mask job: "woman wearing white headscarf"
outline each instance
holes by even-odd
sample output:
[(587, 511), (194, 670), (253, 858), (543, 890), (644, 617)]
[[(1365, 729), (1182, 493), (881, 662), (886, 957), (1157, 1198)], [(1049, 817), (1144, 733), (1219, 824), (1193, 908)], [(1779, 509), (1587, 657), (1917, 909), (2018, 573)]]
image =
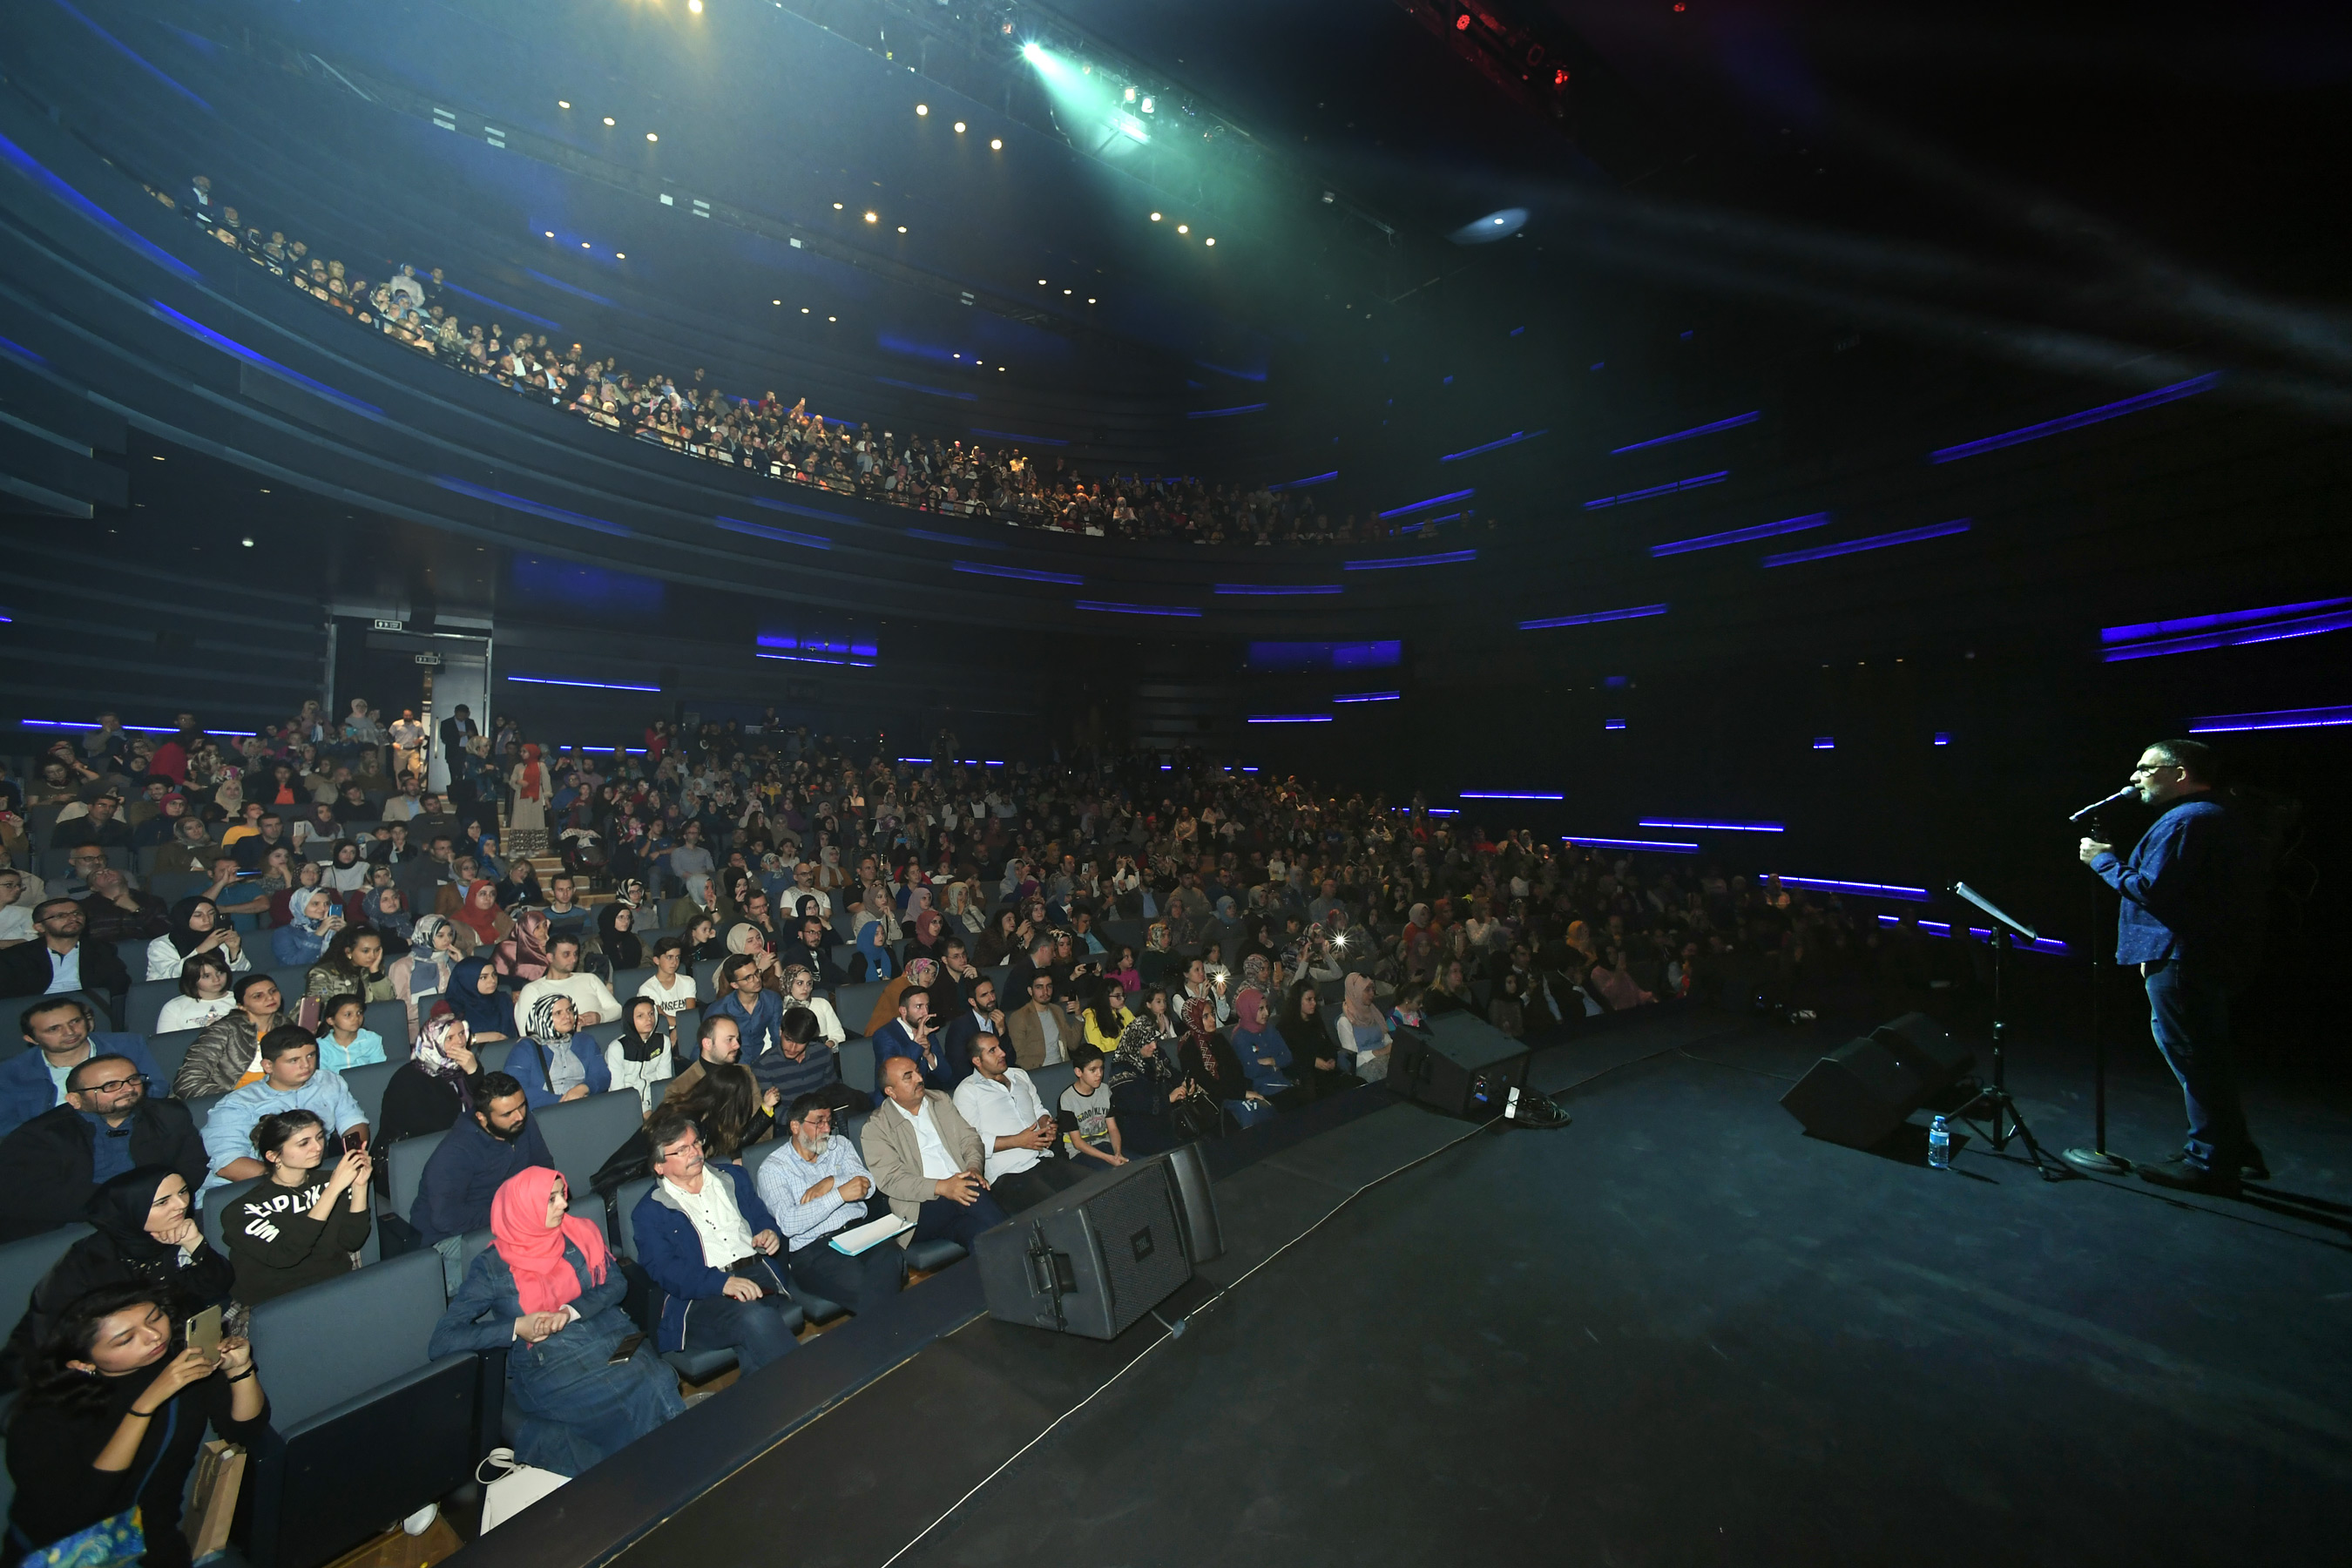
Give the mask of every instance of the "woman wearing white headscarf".
[(282, 966), (307, 965), (316, 963), (344, 922), (340, 908), (332, 895), (322, 889), (313, 889), (299, 891), (289, 904), (289, 924), (272, 931), (271, 943), (276, 963)]
[(458, 956), (455, 923), (438, 915), (429, 914), (417, 919), (408, 933), (409, 953), (391, 963), (390, 973), (395, 996), (407, 1006), (413, 1030), (420, 1030), (436, 1000), (446, 992)]

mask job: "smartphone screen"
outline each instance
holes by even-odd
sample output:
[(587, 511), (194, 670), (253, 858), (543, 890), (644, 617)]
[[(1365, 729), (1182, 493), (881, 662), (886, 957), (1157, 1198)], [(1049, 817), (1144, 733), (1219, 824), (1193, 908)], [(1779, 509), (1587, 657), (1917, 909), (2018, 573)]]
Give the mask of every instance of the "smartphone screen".
[(219, 1346), (222, 1335), (222, 1310), (215, 1305), (205, 1309), (187, 1321), (185, 1339), (187, 1347), (201, 1352), (208, 1363), (216, 1365), (220, 1359)]

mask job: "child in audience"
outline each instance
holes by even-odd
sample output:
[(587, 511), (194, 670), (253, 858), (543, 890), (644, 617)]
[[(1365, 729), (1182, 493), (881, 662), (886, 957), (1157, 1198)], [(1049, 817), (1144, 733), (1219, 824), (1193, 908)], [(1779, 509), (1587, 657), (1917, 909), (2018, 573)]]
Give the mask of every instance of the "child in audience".
[(1065, 1120), (1065, 1141), (1071, 1157), (1087, 1156), (1115, 1167), (1126, 1163), (1119, 1130), (1112, 1113), (1110, 1091), (1104, 1082), (1106, 1054), (1097, 1046), (1080, 1044), (1073, 1049), (1074, 1081), (1059, 1097), (1059, 1109)]
[(179, 979), (179, 994), (166, 1000), (160, 1010), (155, 1028), (157, 1035), (204, 1028), (236, 1008), (236, 1003), (230, 991), (233, 976), (226, 960), (217, 952), (206, 951), (184, 960)]
[(1108, 978), (1118, 983), (1130, 998), (1139, 995), (1143, 982), (1136, 962), (1135, 952), (1132, 946), (1123, 945), (1118, 948), (1117, 963), (1108, 973)]
[(386, 1060), (381, 1036), (362, 1026), (366, 1004), (362, 994), (347, 994), (330, 998), (321, 1011), (326, 1031), (320, 1036), (320, 1066), (340, 1072)]

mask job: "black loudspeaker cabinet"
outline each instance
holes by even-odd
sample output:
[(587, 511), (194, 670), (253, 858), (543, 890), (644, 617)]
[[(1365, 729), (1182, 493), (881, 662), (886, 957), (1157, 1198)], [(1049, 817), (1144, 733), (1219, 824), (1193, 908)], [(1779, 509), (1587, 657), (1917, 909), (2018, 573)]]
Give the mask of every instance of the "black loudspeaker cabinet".
[(1870, 1037), (1854, 1039), (1822, 1058), (1783, 1097), (1780, 1102), (1812, 1135), (1853, 1148), (1870, 1148), (1886, 1138), (1925, 1102), (1943, 1092), (1973, 1066), (1972, 1053), (1952, 1039), (1943, 1025), (1926, 1015), (1914, 1012), (1874, 1029)]
[[(1151, 1159), (1108, 1170), (1063, 1192), (1052, 1204), (1030, 1210), (976, 1238), (975, 1254), (989, 1314), (1001, 1320), (1101, 1340), (1112, 1340), (1192, 1277), (1187, 1226), (1181, 1218), (1182, 1180), (1168, 1162)], [(1208, 1209), (1209, 1229), (1215, 1230), (1213, 1204)]]
[(1873, 1029), (1871, 1038), (1885, 1048), (1897, 1063), (1920, 1079), (1922, 1098), (1935, 1097), (1975, 1066), (1972, 1052), (1951, 1037), (1946, 1026), (1927, 1014), (1914, 1012)]
[(1175, 1211), (1189, 1261), (1196, 1267), (1221, 1256), (1223, 1251), (1221, 1225), (1202, 1143), (1188, 1142), (1153, 1160), (1165, 1167), (1175, 1196)]
[(1394, 1036), (1386, 1083), (1395, 1093), (1457, 1117), (1481, 1121), (1502, 1113), (1511, 1087), (1524, 1087), (1529, 1058), (1526, 1047), (1466, 1012), (1432, 1016), (1426, 1033), (1400, 1029)]

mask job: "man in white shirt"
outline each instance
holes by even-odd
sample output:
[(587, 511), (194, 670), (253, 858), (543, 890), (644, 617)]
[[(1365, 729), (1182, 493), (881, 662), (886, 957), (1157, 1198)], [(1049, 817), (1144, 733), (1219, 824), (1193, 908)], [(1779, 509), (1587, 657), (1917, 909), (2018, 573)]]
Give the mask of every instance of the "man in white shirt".
[(1057, 1157), (1058, 1119), (1043, 1105), (1026, 1071), (1010, 1064), (1001, 1041), (992, 1032), (974, 1035), (969, 1047), (973, 1071), (959, 1084), (952, 1098), (956, 1110), (979, 1135), (984, 1151), (984, 1173), (1000, 1207), (1014, 1214), (1045, 1201), (1082, 1178), (1067, 1160)]
[(863, 1156), (880, 1193), (890, 1201), (892, 1212), (916, 1224), (901, 1244), (940, 1238), (953, 1240), (969, 1250), (975, 1237), (1007, 1218), (987, 1190), (984, 1144), (945, 1093), (925, 1088), (920, 1068), (909, 1056), (893, 1055), (879, 1065), (886, 1102), (867, 1118), (861, 1139)]
[(779, 1228), (751, 1180), (738, 1163), (707, 1163), (698, 1131), (692, 1120), (667, 1109), (657, 1112), (646, 1129), (656, 1182), (631, 1214), (638, 1261), (665, 1297), (656, 1337), (659, 1351), (732, 1351), (744, 1376), (793, 1351), (800, 1318), (775, 1258), (782, 1244)]
[(574, 932), (561, 932), (550, 938), (547, 950), (550, 964), (548, 974), (525, 985), (515, 1003), (518, 1018), (528, 1018), (538, 1000), (551, 994), (563, 995), (572, 1003), (579, 1028), (585, 1028), (597, 1024), (615, 1021), (620, 1016), (620, 1004), (607, 986), (594, 974), (579, 971), (581, 950), (580, 937)]

